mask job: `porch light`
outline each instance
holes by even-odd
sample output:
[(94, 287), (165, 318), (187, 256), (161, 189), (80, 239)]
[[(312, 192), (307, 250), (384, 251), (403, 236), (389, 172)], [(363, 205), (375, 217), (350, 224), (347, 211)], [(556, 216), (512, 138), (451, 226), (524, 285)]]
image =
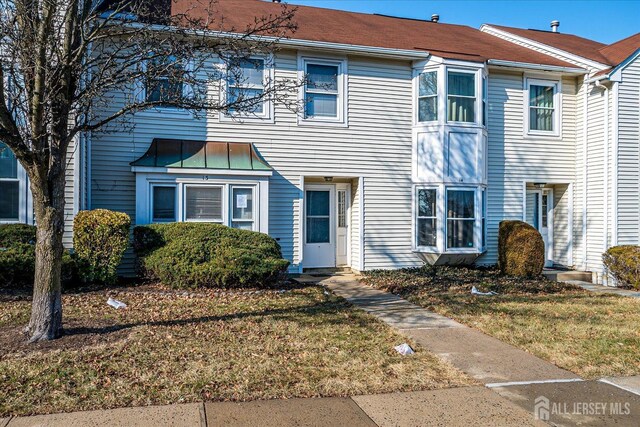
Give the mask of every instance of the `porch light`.
[(333, 177), (324, 177), (324, 181), (327, 182), (331, 182), (333, 181)]
[(532, 184), (537, 188), (540, 189), (544, 188), (546, 185), (546, 183), (536, 183)]

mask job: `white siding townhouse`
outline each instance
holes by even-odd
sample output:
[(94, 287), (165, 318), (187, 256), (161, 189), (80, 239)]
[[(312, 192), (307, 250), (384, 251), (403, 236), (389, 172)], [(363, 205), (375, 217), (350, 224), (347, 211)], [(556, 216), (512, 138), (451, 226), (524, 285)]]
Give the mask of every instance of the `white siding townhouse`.
[[(488, 24), (479, 29), (429, 20), (406, 19), (300, 6), (295, 18), (299, 28), (292, 38), (284, 40), (275, 58), (255, 58), (246, 71), (251, 89), (258, 90), (269, 80), (307, 75), (309, 83), (293, 96), (304, 100), (304, 113), (266, 102), (251, 116), (217, 114), (198, 119), (186, 111), (163, 108), (138, 113), (130, 119), (132, 127), (121, 132), (94, 133), (79, 139), (69, 150), (66, 245), (70, 245), (74, 213), (84, 209), (105, 208), (129, 213), (135, 224), (169, 221), (210, 221), (271, 234), (280, 244), (294, 274), (308, 268), (348, 267), (356, 271), (417, 266), (424, 262), (496, 264), (498, 225), (504, 219), (523, 219), (539, 229), (545, 239), (548, 266), (561, 266), (594, 273), (595, 280), (603, 281), (602, 253), (613, 244), (640, 244), (640, 33), (610, 46), (557, 31), (557, 22), (551, 31), (527, 30)], [(33, 222), (26, 176), (7, 149), (0, 153), (0, 222)], [(242, 28), (256, 17), (276, 13), (279, 5), (263, 0), (220, 0), (218, 8), (231, 27)], [(127, 257), (122, 272), (132, 273), (132, 257)]]

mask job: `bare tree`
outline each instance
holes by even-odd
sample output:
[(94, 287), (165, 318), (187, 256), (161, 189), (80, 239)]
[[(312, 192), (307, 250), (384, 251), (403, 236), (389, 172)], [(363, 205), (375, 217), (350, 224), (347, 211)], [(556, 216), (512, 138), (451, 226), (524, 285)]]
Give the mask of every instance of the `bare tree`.
[(98, 2), (91, 0), (0, 0), (0, 138), (14, 153), (29, 178), (37, 227), (36, 265), (31, 318), (25, 330), (31, 342), (54, 339), (62, 335), (61, 262), (63, 252), (65, 167), (70, 144), (83, 133), (104, 130), (117, 121), (125, 122), (131, 114), (164, 104), (205, 114), (210, 111), (230, 111), (250, 114), (266, 99), (285, 103), (292, 108), (297, 108), (287, 95), (298, 82), (283, 80), (268, 82), (261, 91), (230, 90), (226, 96), (211, 96), (223, 82), (239, 82), (256, 54), (270, 56), (276, 49), (280, 40), (295, 31), (294, 10), (282, 4), (275, 14), (255, 18), (243, 28), (230, 28), (218, 12), (215, 0), (208, 3), (181, 2), (193, 6), (180, 8), (169, 1), (129, 0)]

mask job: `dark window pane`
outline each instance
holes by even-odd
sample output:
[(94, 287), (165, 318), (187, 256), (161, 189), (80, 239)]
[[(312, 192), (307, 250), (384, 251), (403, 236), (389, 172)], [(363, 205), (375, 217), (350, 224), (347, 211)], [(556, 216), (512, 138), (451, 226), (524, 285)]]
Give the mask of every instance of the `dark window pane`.
[(475, 202), (474, 204), (475, 195), (475, 191), (457, 191), (451, 190), (447, 192), (447, 218), (475, 218)]
[(237, 87), (239, 88), (229, 88), (228, 92), (227, 103), (233, 105), (228, 109), (233, 112), (239, 111), (243, 112), (259, 114), (263, 113), (265, 97), (263, 96), (264, 90), (262, 89), (252, 89)]
[(437, 93), (437, 72), (429, 72), (420, 74), (419, 79), (419, 96), (423, 96), (436, 95)]
[(447, 248), (473, 248), (474, 246), (473, 238), (474, 230), (474, 220), (447, 220)]
[(467, 122), (475, 122), (475, 98), (465, 98), (453, 96), (448, 96), (448, 121)]
[(330, 191), (307, 191), (306, 194), (307, 198), (306, 209), (307, 210), (306, 215), (309, 216), (330, 216)]
[(421, 98), (419, 100), (419, 117), (418, 119), (420, 122), (435, 121), (437, 120), (437, 99), (436, 95), (431, 97)]
[(417, 232), (418, 236), (418, 246), (436, 246), (437, 236), (436, 219), (424, 219), (420, 218), (422, 219), (418, 219), (418, 228)]
[(230, 62), (229, 72), (228, 76), (230, 85), (255, 85), (262, 86), (264, 78), (264, 61), (260, 59), (242, 59)]
[(222, 221), (222, 188), (193, 187), (186, 187), (186, 220), (209, 221)]
[(473, 74), (453, 72), (448, 72), (448, 95), (455, 95), (475, 97), (475, 75)]
[(15, 221), (19, 220), (19, 182), (15, 181), (0, 181), (0, 220), (9, 221)]
[(530, 108), (530, 130), (553, 131), (554, 109), (537, 108)]
[(418, 192), (418, 216), (423, 217), (432, 217), (436, 216), (436, 189), (420, 189)]
[(320, 89), (330, 91), (338, 91), (338, 66), (334, 66), (311, 64), (307, 64), (307, 87), (311, 89)]
[(179, 62), (173, 57), (158, 57), (149, 61), (147, 66), (150, 77), (146, 85), (146, 93), (147, 101), (154, 102), (166, 102), (178, 99), (183, 96), (183, 88), (184, 72)]
[(530, 85), (530, 106), (533, 106), (547, 108), (554, 108), (553, 104), (554, 86), (544, 86)]
[(307, 243), (330, 243), (330, 218), (319, 218), (307, 217)]
[(0, 142), (0, 178), (17, 178), (17, 161), (14, 154), (4, 143)]
[(172, 222), (176, 220), (175, 209), (175, 194), (176, 190), (175, 187), (153, 187), (153, 222)]

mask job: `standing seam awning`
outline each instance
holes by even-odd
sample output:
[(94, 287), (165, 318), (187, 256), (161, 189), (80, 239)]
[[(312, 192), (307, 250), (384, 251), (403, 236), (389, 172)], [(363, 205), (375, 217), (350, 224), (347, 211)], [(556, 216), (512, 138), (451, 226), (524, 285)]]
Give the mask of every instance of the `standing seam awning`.
[(236, 143), (167, 139), (155, 138), (146, 153), (135, 161), (130, 166), (172, 168), (205, 169), (270, 171), (272, 167), (261, 157), (252, 143)]

